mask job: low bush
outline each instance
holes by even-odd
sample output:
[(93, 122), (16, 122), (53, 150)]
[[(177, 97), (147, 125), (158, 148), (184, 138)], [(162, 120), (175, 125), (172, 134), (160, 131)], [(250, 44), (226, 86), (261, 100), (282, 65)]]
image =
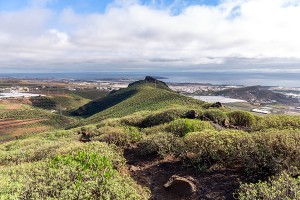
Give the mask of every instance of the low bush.
[(253, 128), (254, 131), (264, 130), (271, 129), (277, 129), (281, 130), (286, 129), (300, 129), (300, 117), (298, 116), (279, 115), (270, 115), (268, 116), (262, 117), (257, 120), (257, 122)]
[(125, 133), (129, 134), (130, 136), (130, 142), (133, 143), (140, 141), (142, 137), (142, 134), (139, 129), (133, 126), (125, 126), (127, 127), (123, 127)]
[(176, 135), (182, 137), (188, 133), (191, 132), (201, 131), (205, 129), (213, 129), (212, 125), (208, 122), (202, 121), (195, 119), (178, 119), (176, 120), (175, 120), (166, 125), (165, 130), (168, 132), (174, 133)]
[(116, 132), (112, 132), (104, 134), (96, 138), (97, 141), (105, 142), (109, 144), (114, 144), (118, 146), (125, 147), (129, 146), (130, 142), (130, 136), (127, 134), (123, 132), (115, 131)]
[(219, 132), (212, 130), (204, 130), (206, 131), (188, 133), (184, 138), (184, 149), (180, 156), (186, 164), (193, 166), (200, 170), (205, 170), (209, 168), (215, 164), (224, 165), (225, 167), (228, 163), (232, 163), (236, 159), (235, 154), (237, 149), (234, 149), (240, 141), (238, 139), (241, 134), (244, 134), (239, 131), (226, 131)]
[(41, 162), (29, 164), (25, 164), (13, 167), (0, 168), (0, 174), (2, 178), (0, 185), (0, 198), (3, 199), (125, 199), (145, 199), (149, 198), (149, 192), (139, 186), (128, 176), (122, 175), (114, 167), (115, 163), (110, 159), (111, 155), (105, 153), (105, 151), (111, 151), (109, 146), (98, 146), (106, 147), (102, 154), (99, 154), (99, 149), (91, 148), (84, 148), (80, 151), (74, 151), (62, 156), (58, 155), (52, 159)]
[(141, 122), (140, 127), (147, 128), (145, 127), (150, 127), (166, 123), (170, 122), (176, 119), (184, 116), (187, 111), (187, 109), (170, 109), (163, 111), (153, 114), (152, 114), (147, 117)]
[(190, 133), (185, 136), (184, 141), (184, 150), (181, 156), (187, 163), (200, 169), (206, 169), (215, 164), (226, 166), (240, 165), (250, 175), (254, 173), (261, 175), (274, 174), (288, 168), (290, 166), (300, 167), (300, 160), (298, 159), (300, 156), (300, 136), (299, 132), (292, 132), (289, 134), (277, 132), (259, 132), (250, 134), (242, 131), (237, 131), (227, 130), (219, 132), (206, 130), (206, 131)]
[(160, 156), (164, 156), (168, 154), (172, 154), (180, 151), (179, 148), (181, 147), (179, 138), (177, 137), (173, 134), (171, 133), (161, 132), (155, 134), (149, 135), (143, 138), (138, 144), (138, 148), (141, 155), (145, 155), (156, 154)]
[(300, 172), (296, 169), (291, 170), (282, 172), (280, 175), (269, 179), (268, 181), (255, 183), (246, 184), (242, 184), (236, 194), (240, 200), (249, 200), (258, 199), (265, 200), (263, 199), (274, 200), (288, 200), (295, 199), (295, 200), (300, 198)]
[(143, 120), (145, 120), (145, 118), (152, 112), (148, 111), (140, 111), (142, 112), (138, 112), (128, 116), (122, 117), (120, 121), (121, 121), (121, 123), (125, 125), (132, 126), (140, 127), (142, 123)]
[(139, 131), (136, 127), (129, 126), (117, 127), (112, 127), (106, 126), (96, 130), (91, 136), (91, 140), (94, 141), (100, 141), (105, 142), (109, 144), (114, 144), (118, 146), (126, 147), (130, 146), (130, 144), (134, 143), (140, 140), (141, 136), (140, 132)]
[(228, 119), (227, 115), (222, 111), (218, 109), (209, 109), (205, 111), (204, 111), (202, 115), (199, 116), (200, 119), (206, 120), (210, 120), (221, 125), (223, 125), (221, 124), (225, 122), (224, 121)]
[[(119, 165), (120, 165), (124, 162), (124, 158), (117, 154), (121, 151), (117, 147), (113, 147), (108, 148), (108, 145), (104, 143), (96, 143), (92, 142), (87, 144), (77, 141), (65, 140), (57, 140), (55, 141), (42, 138), (29, 138), (27, 139), (19, 140), (5, 143), (0, 146), (0, 166), (7, 165), (19, 165), (24, 163), (42, 161), (40, 160), (50, 159), (58, 155), (64, 155), (74, 151), (80, 151), (83, 149), (87, 149), (96, 151), (100, 154), (105, 154), (110, 156), (109, 158)], [(109, 151), (106, 150), (109, 149)]]
[(95, 126), (98, 128), (99, 128), (107, 126), (116, 127), (121, 125), (120, 119), (118, 118), (111, 118), (103, 120)]
[(227, 115), (229, 118), (230, 123), (236, 125), (236, 126), (245, 127), (251, 127), (256, 124), (256, 119), (253, 114), (250, 113), (245, 111), (234, 111), (227, 113)]

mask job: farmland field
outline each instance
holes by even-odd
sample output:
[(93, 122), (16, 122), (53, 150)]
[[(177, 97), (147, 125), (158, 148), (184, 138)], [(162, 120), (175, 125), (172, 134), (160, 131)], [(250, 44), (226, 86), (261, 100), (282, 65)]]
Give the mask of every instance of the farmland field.
[(8, 100), (2, 100), (0, 103), (0, 142), (7, 141), (20, 136), (25, 135), (58, 129), (62, 128), (73, 120), (64, 116), (56, 114), (40, 109), (35, 108), (27, 104), (23, 103), (29, 100), (24, 99), (19, 101), (15, 100), (10, 101)]

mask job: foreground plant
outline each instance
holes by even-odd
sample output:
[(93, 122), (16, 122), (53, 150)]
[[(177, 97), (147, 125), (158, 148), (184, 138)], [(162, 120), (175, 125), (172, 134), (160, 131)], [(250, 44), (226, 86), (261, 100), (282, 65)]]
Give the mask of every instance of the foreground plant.
[(296, 168), (292, 168), (292, 170), (282, 172), (279, 176), (271, 178), (268, 181), (262, 182), (261, 181), (255, 184), (252, 183), (248, 184), (242, 184), (240, 188), (237, 193), (238, 198), (241, 200), (251, 200), (255, 199), (260, 200), (268, 199), (269, 200), (285, 200), (300, 199), (300, 172)]

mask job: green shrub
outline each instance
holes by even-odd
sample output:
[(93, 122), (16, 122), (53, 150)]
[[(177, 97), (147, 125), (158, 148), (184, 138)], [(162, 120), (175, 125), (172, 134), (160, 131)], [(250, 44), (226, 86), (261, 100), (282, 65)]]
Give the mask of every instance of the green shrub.
[(137, 126), (137, 127), (141, 126), (143, 120), (148, 116), (150, 112), (148, 111), (140, 111), (142, 112), (138, 112), (131, 115), (127, 116), (121, 118), (121, 123), (129, 126)]
[(100, 154), (105, 154), (110, 156), (109, 158), (115, 162), (113, 163), (118, 163), (118, 167), (124, 163), (124, 159), (117, 154), (121, 151), (117, 148), (113, 148), (113, 146), (109, 148), (107, 144), (103, 143), (98, 143), (93, 142), (86, 144), (76, 141), (65, 140), (64, 138), (61, 140), (50, 140), (42, 138), (29, 138), (27, 139), (14, 141), (5, 143), (0, 146), (0, 165), (19, 165), (23, 163), (40, 161), (46, 159), (55, 157), (57, 155), (65, 155), (71, 152), (76, 151), (81, 151), (82, 149), (86, 149), (96, 151)]
[(259, 131), (260, 130), (264, 130), (274, 128), (272, 129), (277, 129), (281, 130), (286, 129), (300, 129), (300, 117), (298, 116), (279, 115), (270, 115), (258, 119), (256, 124), (253, 128), (253, 130)]
[[(254, 200), (252, 199), (263, 200), (267, 199), (270, 200), (285, 200), (300, 199), (300, 177), (299, 175), (300, 173), (297, 169), (297, 172), (293, 169), (294, 172), (286, 171), (282, 172), (279, 176), (275, 177), (269, 179), (269, 181), (263, 182), (259, 182), (255, 184), (252, 183), (248, 184), (242, 184), (239, 189), (237, 193), (238, 198), (241, 200)], [(294, 176), (295, 172), (298, 176)]]
[(95, 126), (98, 128), (99, 128), (107, 126), (116, 127), (121, 125), (120, 119), (118, 118), (111, 118), (103, 120)]
[(196, 132), (188, 133), (184, 138), (184, 149), (180, 156), (186, 164), (190, 165), (197, 168), (202, 171), (207, 169), (216, 164), (225, 166), (232, 163), (236, 158), (235, 155), (237, 153), (235, 147), (240, 142), (238, 139), (241, 134), (244, 134), (240, 131), (226, 131), (218, 132), (214, 130), (205, 130), (201, 132)]
[(111, 144), (116, 144), (114, 145), (125, 147), (130, 146), (130, 144), (134, 143), (140, 140), (141, 136), (139, 130), (135, 127), (130, 126), (116, 127), (105, 126), (98, 129), (93, 132), (90, 137), (92, 141), (98, 141), (105, 142)]
[(109, 144), (114, 144), (118, 146), (125, 147), (129, 146), (130, 144), (130, 136), (127, 134), (123, 132), (112, 132), (110, 133), (104, 134), (98, 137), (97, 140), (103, 142), (105, 142)]
[(125, 126), (127, 127), (123, 127), (125, 133), (129, 134), (130, 136), (130, 142), (133, 143), (140, 141), (142, 137), (142, 135), (138, 128), (137, 128), (133, 126)]
[(284, 131), (275, 131), (273, 132), (260, 132), (252, 134), (242, 140), (243, 147), (239, 149), (239, 155), (242, 159), (243, 166), (244, 164), (251, 173), (255, 172), (263, 175), (270, 174), (274, 174), (279, 172), (292, 166), (300, 167), (300, 133), (296, 131), (287, 133)]
[(179, 149), (181, 145), (179, 145), (180, 139), (175, 136), (171, 133), (160, 132), (155, 134), (149, 135), (143, 138), (138, 144), (138, 148), (141, 155), (144, 155), (157, 154), (160, 156), (164, 156), (168, 154), (172, 154), (180, 151), (177, 149)]
[(203, 131), (201, 130), (208, 129), (213, 129), (212, 125), (208, 122), (202, 121), (195, 119), (178, 119), (176, 120), (171, 122), (167, 125), (166, 126), (165, 130), (174, 134), (181, 137), (185, 135), (190, 132)]
[(231, 111), (233, 112), (229, 112), (227, 115), (229, 118), (230, 123), (231, 123), (238, 126), (245, 127), (250, 127), (254, 125), (256, 121), (255, 117), (251, 113), (244, 111)]
[(241, 131), (226, 130), (221, 132), (204, 130), (206, 131), (191, 133), (187, 134), (184, 139), (184, 150), (181, 155), (181, 158), (187, 163), (200, 169), (206, 169), (215, 164), (226, 166), (230, 166), (238, 164), (240, 166), (250, 175), (254, 173), (266, 175), (267, 174), (274, 174), (288, 168), (290, 166), (300, 167), (300, 160), (298, 159), (300, 156), (300, 136), (299, 132), (290, 132), (289, 134), (277, 132), (264, 132), (252, 133), (252, 134)]
[[(114, 163), (109, 159), (111, 155), (102, 154), (89, 148), (80, 151), (72, 152), (63, 156), (56, 156), (55, 158), (36, 163), (21, 165), (14, 167), (0, 168), (0, 174), (2, 179), (0, 185), (0, 198), (3, 199), (125, 199), (145, 199), (149, 198), (149, 193), (137, 185), (130, 177), (120, 174), (114, 167)], [(106, 150), (110, 151), (110, 147), (106, 146)]]
[(210, 120), (216, 123), (221, 124), (226, 120), (228, 119), (227, 115), (222, 111), (218, 109), (209, 109), (205, 111), (204, 111), (203, 115), (200, 115), (199, 118), (202, 119), (206, 120)]
[(152, 114), (147, 117), (142, 121), (140, 126), (146, 128), (146, 127), (150, 127), (166, 123), (170, 122), (180, 117), (183, 117), (185, 114), (187, 110), (185, 109), (170, 109), (154, 114)]

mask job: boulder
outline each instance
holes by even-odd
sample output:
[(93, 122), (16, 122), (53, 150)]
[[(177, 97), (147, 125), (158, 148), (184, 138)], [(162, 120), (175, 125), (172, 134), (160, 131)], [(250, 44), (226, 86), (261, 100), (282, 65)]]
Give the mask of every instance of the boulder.
[(195, 110), (189, 110), (185, 115), (186, 118), (191, 119), (195, 119), (197, 116), (197, 114)]
[(135, 172), (139, 170), (140, 170), (140, 168), (136, 166), (132, 165), (131, 165), (129, 169), (130, 171)]
[(90, 133), (85, 130), (82, 130), (77, 133), (82, 135), (81, 136), (80, 141), (86, 143), (87, 142), (91, 142), (91, 137)]
[(164, 188), (168, 191), (180, 196), (189, 196), (193, 195), (196, 191), (196, 189), (195, 180), (191, 177), (186, 177), (188, 178), (177, 176), (178, 175), (174, 175), (164, 184)]
[(230, 123), (228, 119), (224, 119), (222, 123), (223, 126), (225, 127), (229, 127), (230, 125)]
[(224, 107), (223, 106), (221, 102), (215, 102), (217, 103), (213, 103), (211, 106), (211, 107), (216, 108)]

